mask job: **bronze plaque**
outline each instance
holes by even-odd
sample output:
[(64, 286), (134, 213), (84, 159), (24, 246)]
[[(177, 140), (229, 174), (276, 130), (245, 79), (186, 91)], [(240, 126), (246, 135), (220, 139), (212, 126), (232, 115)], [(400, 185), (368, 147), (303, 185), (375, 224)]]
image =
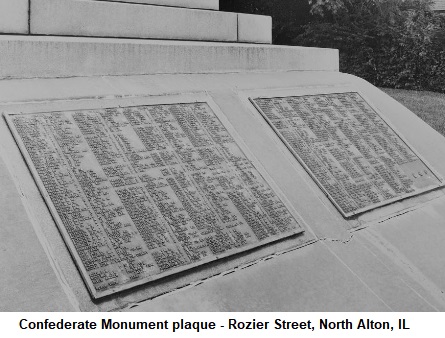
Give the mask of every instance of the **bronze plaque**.
[(347, 217), (411, 196), (442, 186), (442, 181), (432, 171), (362, 97), (358, 92), (339, 93), (251, 99), (252, 102), (281, 139), (327, 195), (342, 214)]
[(93, 297), (97, 298), (265, 244), (303, 231), (295, 217), (271, 187), (209, 105), (205, 102), (153, 105), (118, 108), (5, 115), (9, 125), (44, 197)]

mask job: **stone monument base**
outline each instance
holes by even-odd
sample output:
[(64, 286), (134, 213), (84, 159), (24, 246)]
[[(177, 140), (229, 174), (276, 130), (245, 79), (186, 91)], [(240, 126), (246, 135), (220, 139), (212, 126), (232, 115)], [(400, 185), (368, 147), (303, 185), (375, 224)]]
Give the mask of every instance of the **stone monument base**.
[[(1, 277), (3, 310), (32, 311), (111, 310), (132, 308), (145, 311), (404, 311), (412, 310), (428, 311), (445, 309), (443, 295), (442, 242), (445, 238), (443, 226), (445, 198), (441, 189), (381, 207), (349, 219), (341, 215), (308, 174), (288, 151), (251, 104), (249, 98), (264, 94), (279, 95), (333, 92), (349, 89), (361, 92), (437, 172), (445, 173), (445, 162), (442, 158), (445, 148), (444, 139), (405, 108), (365, 81), (336, 71), (260, 71), (234, 73), (171, 74), (30, 79), (5, 79), (0, 82), (1, 110), (5, 112), (25, 112), (121, 105), (149, 100), (155, 103), (166, 99), (178, 101), (204, 97), (214, 102), (221, 110), (240, 137), (304, 221), (306, 231), (302, 237), (286, 240), (151, 283), (93, 302), (22, 157), (4, 121), (0, 125), (1, 153), (2, 214), (6, 216), (1, 231), (7, 242), (1, 242), (2, 250), (1, 264), (4, 272)], [(17, 255), (16, 247), (21, 247), (21, 253)]]
[[(0, 78), (0, 110), (4, 116), (49, 112), (128, 107), (132, 106), (205, 102), (219, 112), (221, 119), (279, 196), (298, 216), (303, 233), (229, 256), (97, 299), (92, 297), (70, 252), (45, 201), (45, 190), (39, 188), (17, 144), (21, 138), (15, 138), (3, 117), (0, 122), (0, 253), (0, 310), (7, 311), (363, 311), (445, 311), (445, 270), (443, 258), (445, 254), (445, 198), (442, 178), (445, 173), (445, 139), (407, 109), (364, 80), (338, 72), (338, 51), (314, 48), (271, 46), (270, 17), (217, 12), (219, 2), (207, 0), (136, 0), (130, 1), (53, 0), (4, 0), (0, 6)], [(333, 95), (345, 92), (358, 93), (380, 116), (423, 160), (426, 168), (432, 168), (441, 184), (428, 190), (414, 186), (419, 195), (407, 194), (392, 203), (361, 209), (361, 213), (346, 212), (342, 215), (322, 188), (327, 182), (317, 184), (307, 167), (294, 156), (252, 103), (258, 98)], [(409, 188), (424, 175), (432, 176), (426, 169), (403, 181)], [(55, 157), (48, 156), (44, 165), (50, 165)], [(395, 139), (381, 140), (382, 148)], [(163, 20), (168, 25), (158, 29)]]

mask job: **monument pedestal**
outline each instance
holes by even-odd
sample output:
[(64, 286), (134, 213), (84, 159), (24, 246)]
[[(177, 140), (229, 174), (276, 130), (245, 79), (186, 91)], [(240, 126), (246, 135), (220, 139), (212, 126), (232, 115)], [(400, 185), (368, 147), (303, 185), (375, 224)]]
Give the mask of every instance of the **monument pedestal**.
[(4, 56), (0, 60), (0, 78), (46, 78), (84, 76), (92, 76), (154, 74), (222, 73), (229, 72), (278, 71), (338, 71), (338, 51), (315, 48), (293, 47), (251, 44), (231, 44), (215, 42), (201, 42), (157, 40), (88, 38), (49, 36), (0, 36), (0, 47)]
[[(345, 219), (304, 167), (292, 154), (249, 100), (261, 97), (318, 96), (328, 93), (359, 92), (439, 176), (445, 174), (445, 140), (405, 108), (370, 84), (356, 77), (338, 72), (338, 54), (335, 50), (236, 43), (245, 40), (250, 42), (269, 41), (260, 29), (267, 18), (216, 12), (216, 1), (184, 1), (180, 3), (197, 10), (171, 7), (172, 1), (135, 1), (143, 4), (125, 4), (108, 1), (63, 1), (31, 0), (31, 31), (16, 22), (3, 21), (2, 32), (8, 34), (0, 37), (0, 106), (3, 113), (15, 115), (48, 112), (61, 112), (193, 102), (206, 102), (221, 114), (221, 120), (255, 161), (271, 185), (297, 214), (304, 229), (303, 234), (243, 252), (97, 300), (93, 300), (54, 220), (5, 120), (0, 123), (0, 207), (3, 217), (0, 228), (0, 268), (0, 304), (3, 311), (109, 311), (113, 310), (172, 311), (445, 311), (445, 269), (443, 264), (445, 233), (445, 195), (441, 187)], [(135, 15), (143, 17), (167, 10), (166, 18), (175, 13), (192, 13), (190, 17), (209, 18), (184, 31), (180, 28), (189, 19), (179, 19), (175, 30), (161, 30), (151, 36), (152, 22), (130, 24)], [(14, 12), (20, 17), (28, 13), (21, 8), (28, 2), (14, 1)], [(148, 38), (233, 41), (198, 41), (152, 40)], [(211, 18), (219, 16), (222, 27), (212, 27)], [(112, 13), (116, 7), (115, 16), (112, 21), (104, 13)], [(63, 4), (71, 8), (72, 17), (68, 16)], [(95, 10), (105, 5), (111, 12)], [(80, 15), (87, 8), (87, 16)]]

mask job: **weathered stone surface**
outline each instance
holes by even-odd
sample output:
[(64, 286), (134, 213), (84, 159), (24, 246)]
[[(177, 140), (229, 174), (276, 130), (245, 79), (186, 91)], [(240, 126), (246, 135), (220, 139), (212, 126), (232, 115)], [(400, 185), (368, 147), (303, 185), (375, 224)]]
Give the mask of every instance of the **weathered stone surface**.
[(2, 0), (0, 3), (0, 33), (15, 33), (28, 34), (28, 0)]
[[(180, 7), (195, 8), (206, 9), (219, 10), (219, 0), (107, 0), (109, 1), (124, 2), (135, 3), (148, 4), (165, 6)], [(101, 0), (92, 0), (95, 1), (103, 1)]]
[(268, 43), (272, 43), (272, 18), (268, 16), (245, 14), (240, 13), (238, 16), (238, 41), (241, 42)]
[(0, 311), (72, 311), (76, 309), (66, 295), (40, 242), (23, 202), (24, 202), (3, 159), (0, 157), (0, 201), (2, 216), (0, 231), (0, 271)]
[(192, 73), (258, 71), (286, 71), (295, 70), (338, 71), (338, 51), (331, 49), (244, 44), (233, 44), (194, 42), (137, 40), (58, 37), (0, 36), (0, 48), (2, 55), (0, 59), (0, 78), (27, 78), (40, 77), (44, 78), (59, 77), (105, 75), (119, 75)]
[(166, 39), (217, 41), (237, 41), (237, 14), (233, 13), (170, 7), (97, 1), (73, 0), (40, 0), (31, 2), (31, 34), (105, 37), (116, 37)]
[[(445, 198), (443, 188), (367, 212), (358, 219), (345, 220), (302, 167), (290, 155), (246, 98), (257, 96), (251, 92), (264, 91), (283, 96), (283, 88), (294, 91), (335, 91), (345, 85), (352, 86), (364, 95), (430, 165), (443, 175), (445, 171), (445, 143), (443, 137), (398, 103), (371, 85), (355, 77), (337, 72), (267, 72), (262, 71), (246, 73), (146, 75), (114, 77), (77, 77), (61, 79), (0, 80), (1, 111), (30, 113), (45, 106), (52, 111), (62, 111), (69, 105), (75, 105), (77, 109), (84, 109), (99, 100), (97, 108), (116, 98), (124, 98), (135, 105), (148, 98), (159, 101), (159, 96), (175, 97), (188, 93), (206, 93), (219, 107), (246, 145), (268, 173), (308, 226), (307, 234), (314, 234), (321, 240), (296, 250), (277, 255), (251, 266), (243, 265), (265, 255), (283, 251), (278, 243), (238, 257), (216, 262), (181, 277), (168, 279), (96, 302), (92, 301), (11, 135), (3, 118), (0, 123), (0, 155), (9, 168), (17, 188), (12, 187), (0, 166), (0, 187), (0, 197), (4, 191), (16, 191), (1, 198), (0, 208), (7, 224), (0, 229), (0, 237), (9, 239), (0, 245), (0, 251), (7, 249), (1, 270), (7, 272), (0, 283), (5, 289), (0, 292), (1, 305), (7, 310), (48, 308), (46, 295), (51, 294), (52, 309), (66, 309), (69, 304), (65, 297), (50, 290), (70, 289), (81, 310), (106, 311), (121, 309), (170, 290), (178, 291), (148, 301), (135, 310), (216, 311), (391, 311), (445, 311), (443, 262), (445, 234), (443, 228)], [(39, 288), (30, 305), (26, 287), (34, 285), (34, 279), (18, 284), (13, 280), (26, 277), (24, 271), (16, 271), (10, 262), (45, 267), (48, 258), (60, 266), (58, 275), (65, 276), (65, 284), (53, 278), (51, 270), (43, 269), (47, 273), (37, 275)], [(34, 262), (32, 254), (42, 250), (40, 242), (28, 234), (33, 231), (28, 218), (40, 229), (52, 253), (47, 259), (43, 253)], [(22, 200), (30, 216), (22, 211), (11, 213), (16, 202), (10, 198)], [(14, 248), (26, 245), (22, 258), (14, 256)], [(366, 228), (360, 231), (348, 232), (357, 223)], [(203, 282), (187, 288), (178, 288), (205, 278)], [(23, 218), (24, 227), (14, 226)], [(207, 278), (228, 271), (233, 273)]]

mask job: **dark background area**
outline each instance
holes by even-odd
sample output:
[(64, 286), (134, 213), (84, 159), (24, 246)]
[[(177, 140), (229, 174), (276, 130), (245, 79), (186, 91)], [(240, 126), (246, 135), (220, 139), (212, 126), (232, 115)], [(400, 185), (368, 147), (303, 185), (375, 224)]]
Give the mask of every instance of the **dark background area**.
[(222, 11), (226, 11), (242, 13), (268, 15), (273, 17), (273, 44), (291, 44), (291, 42), (295, 37), (303, 32), (303, 26), (309, 23), (311, 17), (310, 12), (310, 6), (308, 0), (224, 0), (220, 0), (220, 7)]
[(314, 5), (310, 5), (308, 0), (220, 0), (221, 10), (234, 12), (267, 15), (272, 16), (273, 22), (273, 44), (306, 46), (338, 49), (340, 53), (340, 71), (358, 76), (380, 87), (433, 91), (445, 93), (445, 16), (431, 10), (432, 0), (335, 0), (313, 1)]

